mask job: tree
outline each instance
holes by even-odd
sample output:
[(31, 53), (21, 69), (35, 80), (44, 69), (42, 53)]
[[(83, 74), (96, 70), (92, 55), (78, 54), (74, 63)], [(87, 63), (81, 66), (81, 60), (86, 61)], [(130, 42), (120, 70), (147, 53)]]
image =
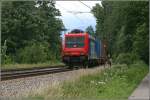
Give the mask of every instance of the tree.
[(136, 33), (134, 37), (135, 39), (133, 44), (134, 52), (139, 55), (141, 59), (143, 59), (148, 65), (149, 61), (149, 48), (148, 50), (149, 46), (149, 35), (148, 34), (149, 30), (147, 25), (146, 24), (146, 23), (143, 24), (138, 26), (137, 31), (136, 29)]
[(92, 26), (88, 26), (86, 29), (86, 32), (91, 35), (94, 36), (95, 34), (94, 30)]
[(94, 15), (96, 18), (97, 25), (96, 26), (96, 33), (95, 33), (98, 38), (103, 39), (104, 37), (104, 30), (103, 26), (104, 20), (104, 13), (103, 6), (102, 8), (99, 4), (95, 4), (97, 5), (93, 7), (92, 11)]
[(8, 1), (10, 2), (5, 1), (7, 2), (2, 2), (2, 39), (1, 43), (4, 44), (4, 41), (7, 40), (7, 48), (6, 55), (8, 55), (14, 58), (15, 56), (16, 61), (18, 61), (16, 55), (17, 57), (20, 53), (21, 54), (20, 50), (23, 52), (22, 48), (24, 48), (28, 49), (31, 43), (32, 44), (39, 43), (44, 45), (46, 47), (45, 42), (47, 43), (47, 47), (50, 49), (47, 52), (49, 53), (48, 56), (60, 56), (60, 54), (59, 50), (61, 44), (60, 41), (60, 32), (63, 26), (63, 24), (61, 20), (55, 17), (61, 15), (58, 9), (56, 9), (54, 3), (52, 3), (48, 1), (44, 1), (38, 5), (40, 6), (35, 8), (36, 2), (32, 1)]
[[(109, 52), (110, 53), (117, 56), (121, 53), (129, 53), (138, 52), (137, 55), (139, 55), (143, 61), (144, 60), (146, 62), (148, 61), (148, 57), (145, 55), (148, 55), (148, 46), (147, 47), (148, 42), (148, 38), (145, 38), (146, 36), (148, 37), (148, 30), (147, 32), (148, 26), (148, 1), (123, 1), (125, 2), (117, 1), (102, 1), (102, 6), (101, 6), (98, 4), (95, 5), (92, 10), (93, 13), (96, 18), (97, 22), (96, 29), (96, 35), (100, 37), (103, 41), (103, 39), (107, 39), (108, 42)], [(144, 48), (146, 52), (141, 55), (140, 52), (144, 52), (143, 50)], [(143, 41), (143, 43), (141, 43), (139, 40), (141, 36), (141, 41)], [(142, 49), (141, 50), (141, 46), (143, 45)], [(143, 44), (144, 42), (145, 44), (144, 46)]]

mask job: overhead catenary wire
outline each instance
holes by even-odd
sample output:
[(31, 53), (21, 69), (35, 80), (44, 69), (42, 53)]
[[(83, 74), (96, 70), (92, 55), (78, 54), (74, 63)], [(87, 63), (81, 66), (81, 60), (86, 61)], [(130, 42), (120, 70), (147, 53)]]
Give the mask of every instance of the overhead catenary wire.
[(79, 0), (78, 0), (79, 2), (83, 4), (83, 5), (87, 7), (91, 10), (92, 10), (92, 8), (86, 4)]
[(77, 11), (72, 11), (65, 8), (58, 4), (55, 5), (57, 5), (65, 10), (66, 12), (75, 14), (88, 13), (92, 13), (90, 12)]
[[(68, 13), (72, 13), (72, 15), (73, 15), (83, 24), (84, 24), (83, 20), (78, 17), (77, 14), (87, 13), (91, 13), (92, 15), (92, 12), (88, 11), (83, 12), (85, 11), (71, 11), (66, 8), (65, 8), (60, 5), (56, 3), (56, 5), (57, 5), (62, 8)], [(92, 9), (92, 8), (82, 2), (79, 3), (83, 3), (81, 5), (85, 4), (83, 5), (87, 7), (90, 8), (91, 11)]]
[(90, 13), (92, 12), (87, 12), (75, 11), (67, 11), (70, 13), (79, 14), (86, 13)]
[(70, 11), (67, 9), (63, 7), (58, 4), (55, 5), (57, 5), (63, 9), (67, 12), (70, 13), (76, 17), (80, 22), (81, 23), (83, 24), (84, 22), (74, 13), (76, 12)]

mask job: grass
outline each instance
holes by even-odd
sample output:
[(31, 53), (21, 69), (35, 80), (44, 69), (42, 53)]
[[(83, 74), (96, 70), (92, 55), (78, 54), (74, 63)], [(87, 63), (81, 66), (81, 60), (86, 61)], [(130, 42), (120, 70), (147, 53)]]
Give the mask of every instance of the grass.
[[(65, 82), (61, 85), (58, 87), (54, 89), (50, 88), (48, 90), (47, 92), (45, 91), (43, 91), (42, 95), (37, 95), (33, 97), (36, 98), (43, 98), (39, 100), (48, 100), (53, 96), (62, 100), (68, 100), (76, 98), (75, 100), (98, 100), (121, 100), (127, 100), (127, 99), (138, 85), (143, 78), (147, 75), (148, 71), (148, 66), (144, 64), (133, 64), (128, 66), (126, 65), (116, 65), (111, 69), (107, 69), (101, 72), (96, 73), (91, 75), (91, 74), (80, 77), (79, 79), (75, 81)], [(49, 92), (48, 91), (52, 91), (53, 91), (54, 95)], [(29, 97), (30, 98), (33, 96)]]
[(44, 63), (30, 64), (6, 64), (1, 66), (1, 69), (14, 69), (23, 68), (27, 68), (40, 67), (47, 67), (51, 66), (64, 65), (63, 63), (56, 61), (58, 62), (48, 62)]

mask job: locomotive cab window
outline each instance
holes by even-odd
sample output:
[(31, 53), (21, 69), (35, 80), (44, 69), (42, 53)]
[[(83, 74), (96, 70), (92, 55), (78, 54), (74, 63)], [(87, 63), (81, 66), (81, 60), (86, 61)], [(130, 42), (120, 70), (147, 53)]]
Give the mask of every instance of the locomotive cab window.
[(81, 37), (78, 36), (76, 37), (66, 37), (65, 42), (67, 43), (65, 43), (67, 48), (80, 48), (84, 47), (84, 43), (85, 37), (83, 36), (79, 36)]

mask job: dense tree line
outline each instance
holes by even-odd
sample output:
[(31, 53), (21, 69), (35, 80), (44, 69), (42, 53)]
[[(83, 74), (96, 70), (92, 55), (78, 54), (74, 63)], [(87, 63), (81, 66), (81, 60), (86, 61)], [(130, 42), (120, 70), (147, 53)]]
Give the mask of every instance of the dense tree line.
[(149, 2), (147, 1), (102, 1), (102, 6), (98, 5), (100, 4), (95, 4), (97, 5), (93, 7), (92, 11), (97, 20), (96, 30), (96, 34), (99, 38), (108, 40), (109, 52), (114, 59), (118, 60), (125, 59), (123, 60), (128, 59), (128, 61), (132, 63), (135, 59), (140, 59), (144, 61), (148, 64), (149, 60), (149, 42), (148, 44), (149, 38), (149, 26)]
[[(11, 63), (15, 62), (20, 63), (33, 63), (42, 62), (59, 59), (60, 55), (60, 48), (61, 44), (60, 33), (63, 26), (63, 25), (62, 21), (58, 18), (56, 17), (61, 15), (58, 9), (55, 8), (55, 4), (51, 2), (47, 1), (40, 2), (28, 1), (12, 1), (7, 2), (6, 1), (2, 2), (2, 18), (1, 16), (2, 22), (2, 29), (1, 41), (2, 47), (2, 63)], [(38, 4), (38, 7), (34, 6)]]

